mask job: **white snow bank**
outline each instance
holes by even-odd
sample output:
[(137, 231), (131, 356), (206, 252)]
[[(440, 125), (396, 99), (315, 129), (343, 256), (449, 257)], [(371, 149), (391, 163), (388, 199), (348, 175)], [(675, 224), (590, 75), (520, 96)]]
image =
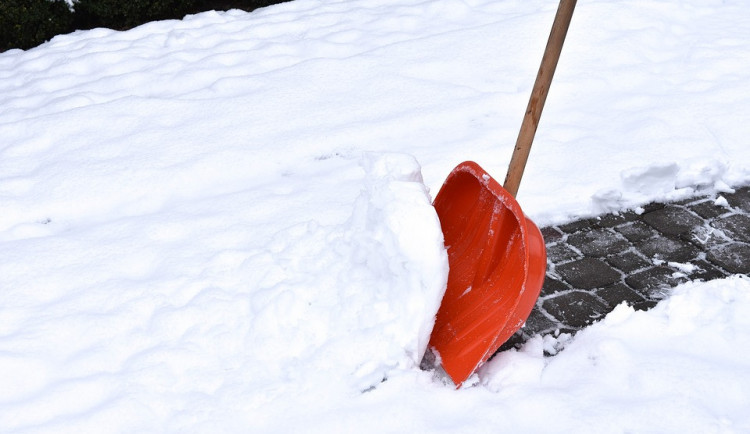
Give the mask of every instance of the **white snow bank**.
[(746, 351), (750, 344), (750, 280), (743, 275), (705, 283), (691, 282), (675, 289), (670, 297), (648, 312), (636, 311), (624, 304), (619, 306), (602, 321), (582, 331), (554, 357), (543, 362), (542, 349), (554, 343), (537, 338), (518, 353), (513, 351), (499, 355), (482, 373), (482, 382), (490, 389), (505, 394), (517, 392), (523, 394), (533, 391), (568, 402), (557, 402), (548, 415), (564, 426), (585, 432), (745, 432), (750, 426), (750, 417), (746, 411), (750, 402), (750, 363)]
[[(746, 432), (750, 427), (750, 418), (746, 410), (750, 401), (750, 363), (745, 350), (750, 344), (750, 279), (739, 276), (707, 283), (692, 282), (676, 289), (673, 296), (647, 312), (636, 312), (623, 304), (604, 319), (583, 331), (573, 339), (534, 338), (519, 351), (508, 351), (497, 356), (480, 371), (478, 387), (446, 392), (424, 378), (402, 378), (385, 384), (373, 392), (382, 412), (409, 422), (392, 421), (387, 432), (398, 432), (398, 427), (437, 432), (696, 432)], [(420, 390), (405, 409), (398, 393), (415, 395), (414, 388)], [(543, 349), (556, 353), (562, 345), (566, 348), (553, 357), (544, 358)], [(427, 408), (441, 408), (432, 413)], [(397, 402), (389, 406), (388, 399)]]
[[(543, 432), (547, 433), (658, 432), (702, 433), (707, 432), (741, 433), (750, 430), (750, 416), (746, 411), (750, 402), (750, 361), (745, 350), (750, 344), (750, 280), (742, 275), (706, 283), (691, 282), (675, 289), (672, 297), (661, 302), (651, 311), (636, 311), (623, 304), (601, 321), (592, 325), (573, 338), (569, 336), (534, 338), (518, 351), (512, 350), (498, 355), (482, 368), (473, 386), (455, 390), (453, 384), (443, 384), (429, 372), (401, 372), (367, 393), (340, 400), (330, 395), (315, 402), (303, 401), (306, 407), (301, 410), (299, 397), (291, 398), (291, 403), (275, 405), (279, 411), (264, 427), (270, 432), (416, 432)], [(544, 357), (544, 350), (557, 354), (552, 357)]]
[(392, 154), (365, 158), (364, 190), (355, 201), (351, 217), (341, 225), (329, 227), (321, 226), (313, 220), (295, 225), (276, 234), (257, 264), (249, 263), (250, 268), (265, 271), (263, 281), (250, 295), (251, 322), (246, 341), (251, 347), (259, 367), (271, 368), (271, 372), (261, 376), (263, 380), (297, 378), (295, 388), (315, 378), (314, 386), (343, 383), (358, 391), (378, 385), (393, 369), (411, 369), (418, 365), (425, 350), (447, 279), (448, 265), (439, 223), (426, 191), (416, 162), (409, 156)]
[[(181, 20), (150, 23), (123, 33), (102, 29), (59, 36), (43, 46), (24, 52), (13, 50), (0, 56), (0, 136), (6, 140), (1, 173), (13, 177), (12, 184), (1, 186), (16, 192), (55, 190), (62, 174), (32, 161), (36, 153), (97, 150), (87, 169), (106, 172), (113, 161), (129, 166), (135, 176), (154, 185), (154, 201), (134, 201), (139, 207), (157, 207), (166, 195), (192, 195), (202, 190), (195, 180), (210, 176), (222, 191), (231, 192), (248, 185), (248, 173), (276, 173), (311, 158), (356, 150), (403, 152), (414, 155), (422, 166), (426, 184), (435, 193), (451, 169), (463, 160), (475, 160), (500, 181), (504, 177), (554, 13), (556, 1), (451, 0), (329, 1), (298, 0), (248, 13), (238, 11), (201, 13)], [(748, 130), (750, 83), (750, 29), (746, 2), (697, 0), (612, 3), (604, 0), (592, 0), (577, 6), (519, 193), (524, 212), (540, 225), (641, 205), (652, 200), (676, 199), (700, 192), (725, 191), (728, 186), (750, 182)], [(155, 182), (154, 171), (190, 163), (191, 156), (175, 144), (200, 145), (207, 163), (193, 168), (204, 176)], [(113, 190), (103, 180), (90, 188), (105, 208)], [(143, 151), (158, 146), (176, 147), (159, 161), (142, 158)], [(111, 175), (110, 185), (127, 188), (127, 179)], [(44, 176), (29, 181), (26, 170), (36, 170)]]
[[(414, 158), (405, 155), (387, 154), (323, 160), (301, 176), (289, 175), (287, 184), (179, 204), (169, 209), (138, 216), (114, 217), (105, 223), (81, 225), (53, 219), (27, 224), (37, 229), (0, 244), (3, 260), (0, 264), (0, 372), (0, 428), (15, 432), (44, 425), (57, 432), (171, 432), (207, 428), (218, 422), (243, 424), (263, 409), (298, 395), (307, 400), (328, 389), (338, 400), (377, 385), (395, 371), (416, 369), (424, 352), (447, 278), (447, 260), (439, 224)], [(326, 222), (332, 211), (344, 219), (334, 223)]]

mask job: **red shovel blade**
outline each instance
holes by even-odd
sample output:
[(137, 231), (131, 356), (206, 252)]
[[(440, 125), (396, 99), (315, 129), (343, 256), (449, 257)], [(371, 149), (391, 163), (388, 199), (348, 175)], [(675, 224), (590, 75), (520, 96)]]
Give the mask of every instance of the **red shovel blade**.
[(516, 200), (495, 180), (475, 162), (463, 162), (450, 174), (433, 202), (440, 220), (448, 253), (450, 266), (447, 289), (439, 309), (429, 345), (438, 354), (443, 368), (458, 386), (462, 383), (524, 324), (536, 302), (543, 284), (546, 270), (546, 254), (544, 241), (538, 228), (532, 221), (526, 218)]

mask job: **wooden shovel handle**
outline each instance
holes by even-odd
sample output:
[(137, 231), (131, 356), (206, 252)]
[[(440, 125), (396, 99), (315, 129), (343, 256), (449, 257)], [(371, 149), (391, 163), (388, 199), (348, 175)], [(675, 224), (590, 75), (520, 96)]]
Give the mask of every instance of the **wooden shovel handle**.
[(523, 120), (505, 180), (504, 187), (512, 196), (516, 196), (546, 99), (562, 48), (577, 0), (561, 0), (559, 4), (546, 47)]

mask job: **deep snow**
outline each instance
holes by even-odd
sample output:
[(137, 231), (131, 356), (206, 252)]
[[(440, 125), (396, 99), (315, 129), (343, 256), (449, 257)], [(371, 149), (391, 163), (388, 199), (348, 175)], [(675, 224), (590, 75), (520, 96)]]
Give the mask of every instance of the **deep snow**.
[[(707, 283), (690, 282), (649, 312), (635, 312), (624, 305), (575, 337), (536, 337), (520, 350), (499, 354), (461, 390), (418, 368), (448, 270), (432, 199), (452, 166), (472, 158), (502, 180), (557, 3), (545, 0), (363, 0), (329, 1), (298, 0), (252, 12), (209, 12), (121, 32), (99, 29), (60, 36), (35, 49), (0, 53), (0, 407), (0, 431), (7, 432), (598, 432), (745, 432), (750, 430), (750, 367), (744, 352), (749, 343), (750, 281), (742, 276)], [(749, 182), (750, 5), (738, 0), (591, 1), (579, 2), (518, 196), (524, 211), (539, 225), (701, 193), (721, 192)]]

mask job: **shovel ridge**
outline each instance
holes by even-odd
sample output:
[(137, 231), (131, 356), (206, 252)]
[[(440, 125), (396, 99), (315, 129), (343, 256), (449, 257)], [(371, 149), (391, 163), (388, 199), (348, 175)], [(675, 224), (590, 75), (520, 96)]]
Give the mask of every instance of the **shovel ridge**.
[[(435, 199), (434, 204), (442, 226), (450, 265), (447, 288), (437, 315), (429, 346), (440, 356), (443, 368), (456, 384), (460, 384), (485, 361), (525, 322), (538, 297), (546, 267), (543, 239), (537, 227), (526, 218), (516, 200), (494, 179), (475, 162), (467, 161), (458, 165), (450, 174)], [(529, 277), (531, 273), (541, 273), (542, 278)]]

